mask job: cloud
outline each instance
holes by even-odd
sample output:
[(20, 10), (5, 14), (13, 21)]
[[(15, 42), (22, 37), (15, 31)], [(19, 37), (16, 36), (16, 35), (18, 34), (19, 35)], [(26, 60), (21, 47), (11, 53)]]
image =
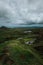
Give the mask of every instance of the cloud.
[(43, 0), (0, 0), (0, 26), (3, 25), (7, 25), (12, 26), (16, 24), (17, 25), (23, 24), (21, 25), (25, 24), (23, 25), (28, 24), (37, 23), (35, 24), (43, 23)]

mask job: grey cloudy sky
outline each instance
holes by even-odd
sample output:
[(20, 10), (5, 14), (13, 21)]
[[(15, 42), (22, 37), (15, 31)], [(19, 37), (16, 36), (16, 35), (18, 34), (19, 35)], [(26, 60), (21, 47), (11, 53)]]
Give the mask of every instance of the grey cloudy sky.
[(17, 25), (24, 24), (28, 24), (32, 23), (30, 24), (34, 23), (39, 24), (39, 23), (43, 23), (43, 0), (0, 0), (0, 27), (2, 25), (6, 25), (7, 27), (7, 25), (11, 26), (16, 24)]

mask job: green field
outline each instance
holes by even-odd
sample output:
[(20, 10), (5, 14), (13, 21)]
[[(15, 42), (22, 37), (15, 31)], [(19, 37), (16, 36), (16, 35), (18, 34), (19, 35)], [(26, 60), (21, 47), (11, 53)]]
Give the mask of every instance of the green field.
[[(9, 28), (9, 29), (6, 29), (6, 28), (0, 28), (0, 65), (43, 65), (43, 55), (42, 54), (43, 54), (43, 50), (41, 49), (42, 51), (40, 52), (40, 49), (38, 51), (37, 48), (38, 46), (43, 46), (43, 40), (41, 38), (42, 38), (42, 36), (43, 34), (42, 33), (40, 33), (40, 36), (38, 35), (39, 33), (38, 32), (40, 32), (40, 29), (28, 29), (27, 27), (26, 29), (19, 29), (19, 28), (18, 29), (14, 29), (12, 28), (12, 29)], [(8, 51), (7, 50), (5, 54), (10, 58), (10, 60), (8, 59), (7, 62), (5, 62), (7, 58), (6, 57), (4, 54), (3, 57), (1, 58), (1, 55), (3, 54), (3, 50), (6, 46)], [(36, 39), (36, 41), (33, 43), (32, 44), (25, 44), (27, 41), (32, 41), (32, 40)], [(28, 31), (28, 30), (32, 30), (32, 33), (24, 33), (24, 31), (26, 31), (26, 30)], [(13, 61), (13, 63), (10, 62), (10, 60)], [(43, 32), (43, 29), (41, 29), (42, 32)], [(36, 30), (38, 31), (36, 32)], [(39, 40), (39, 38), (41, 39)], [(38, 33), (36, 34), (36, 33)], [(5, 58), (3, 59), (3, 58)], [(11, 63), (11, 64), (10, 63)]]

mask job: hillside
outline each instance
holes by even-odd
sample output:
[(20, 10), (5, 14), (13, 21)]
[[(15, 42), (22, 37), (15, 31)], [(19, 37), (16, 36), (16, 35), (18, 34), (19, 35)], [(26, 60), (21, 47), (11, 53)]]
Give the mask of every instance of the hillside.
[[(42, 34), (43, 30), (43, 29), (33, 29), (25, 28), (27, 29), (22, 29), (14, 28), (16, 29), (12, 28), (13, 29), (7, 28), (8, 29), (4, 28), (0, 28), (0, 65), (2, 64), (2, 65), (6, 64), (4, 65), (43, 65), (43, 38), (42, 40), (43, 36), (43, 32)], [(31, 29), (32, 32), (30, 32)], [(37, 31), (36, 32), (36, 30), (37, 30)], [(25, 32), (27, 33), (24, 33)], [(40, 35), (40, 36), (39, 37), (39, 35)], [(28, 43), (28, 44), (27, 45), (27, 43)], [(32, 44), (31, 45), (31, 43), (32, 43)]]

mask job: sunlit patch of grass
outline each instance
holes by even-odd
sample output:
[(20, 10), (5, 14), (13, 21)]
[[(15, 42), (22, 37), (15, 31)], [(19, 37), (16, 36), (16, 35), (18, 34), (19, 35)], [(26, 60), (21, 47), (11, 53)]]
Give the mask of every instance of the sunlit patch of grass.
[(33, 38), (24, 38), (24, 41), (29, 41), (33, 40)]

